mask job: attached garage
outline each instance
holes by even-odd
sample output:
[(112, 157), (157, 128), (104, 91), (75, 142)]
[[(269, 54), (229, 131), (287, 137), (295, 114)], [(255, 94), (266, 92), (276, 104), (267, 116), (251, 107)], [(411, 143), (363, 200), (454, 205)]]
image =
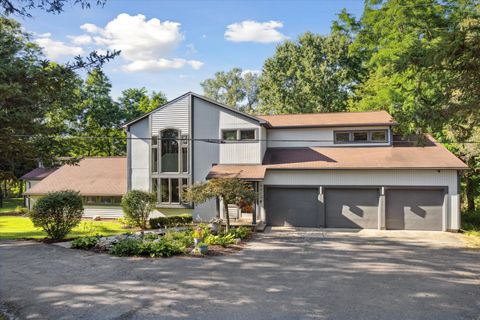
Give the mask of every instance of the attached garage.
[(319, 199), (319, 188), (286, 188), (269, 187), (266, 192), (267, 224), (273, 226), (312, 227), (343, 228), (371, 228), (373, 229), (378, 227), (378, 218), (379, 188), (326, 188), (322, 203)]
[(325, 206), (326, 228), (353, 228), (357, 229), (361, 228), (374, 229), (378, 227), (379, 188), (326, 188), (324, 200)]
[(445, 193), (445, 189), (386, 189), (386, 228), (393, 230), (434, 230), (441, 231), (442, 227)]

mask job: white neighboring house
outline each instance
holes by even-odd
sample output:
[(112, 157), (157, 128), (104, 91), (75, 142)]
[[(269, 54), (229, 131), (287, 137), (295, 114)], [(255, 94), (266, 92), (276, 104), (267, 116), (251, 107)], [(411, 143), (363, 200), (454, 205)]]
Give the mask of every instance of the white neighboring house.
[(240, 208), (230, 205), (234, 218), (249, 217), (253, 222), (276, 226), (430, 230), (457, 231), (460, 226), (459, 172), (468, 167), (432, 138), (427, 136), (425, 146), (416, 146), (409, 142), (394, 142), (391, 128), (397, 124), (386, 111), (355, 113), (334, 113), (291, 115), (254, 116), (242, 113), (200, 95), (189, 92), (127, 124), (127, 188), (157, 192), (159, 211), (185, 210), (191, 207), (194, 218), (207, 221), (219, 213), (223, 217), (222, 207), (214, 200), (192, 207), (181, 200), (181, 188), (214, 177), (238, 177), (252, 183), (258, 194), (258, 201)]
[(79, 164), (71, 165), (66, 164), (60, 167), (40, 181), (26, 190), (25, 194), (31, 207), (37, 198), (45, 195), (50, 192), (69, 190), (78, 191), (83, 198), (84, 206), (84, 217), (87, 218), (98, 216), (102, 218), (117, 218), (123, 216), (123, 212), (120, 206), (121, 198), (127, 191), (127, 161), (126, 157), (88, 157), (79, 161)]
[[(20, 178), (21, 179), (25, 181), (25, 191), (28, 191), (38, 183), (47, 177), (57, 169), (58, 168), (46, 168), (41, 165), (39, 165), (39, 167), (34, 169), (31, 171), (27, 173)], [(30, 202), (30, 197), (28, 196), (24, 196), (24, 204), (26, 208), (31, 209), (32, 206)]]

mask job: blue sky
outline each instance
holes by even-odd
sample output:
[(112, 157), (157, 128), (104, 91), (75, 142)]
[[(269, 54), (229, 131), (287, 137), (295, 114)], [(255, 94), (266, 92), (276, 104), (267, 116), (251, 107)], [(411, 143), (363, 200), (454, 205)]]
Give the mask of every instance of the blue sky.
[(358, 17), (363, 11), (363, 0), (273, 1), (250, 0), (238, 1), (193, 1), (181, 0), (173, 1), (109, 0), (105, 6), (84, 10), (67, 4), (65, 13), (53, 15), (37, 11), (33, 12), (34, 18), (19, 19), (27, 31), (34, 33), (34, 39), (41, 45), (49, 58), (62, 62), (71, 60), (74, 55), (87, 53), (92, 50), (122, 49), (122, 55), (103, 67), (113, 84), (112, 95), (117, 98), (123, 89), (134, 87), (145, 87), (149, 90), (164, 91), (170, 100), (188, 91), (202, 92), (200, 82), (210, 77), (217, 71), (238, 67), (247, 70), (261, 70), (264, 60), (273, 54), (276, 46), (285, 39), (294, 39), (306, 31), (324, 34), (329, 32), (331, 23), (341, 9), (345, 8)]

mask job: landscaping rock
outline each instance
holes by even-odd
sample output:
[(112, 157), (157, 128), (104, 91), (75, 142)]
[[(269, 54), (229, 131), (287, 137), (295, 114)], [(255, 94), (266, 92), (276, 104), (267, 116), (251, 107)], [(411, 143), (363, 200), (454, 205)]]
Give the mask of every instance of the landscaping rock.
[(94, 216), (93, 215), (92, 220), (97, 221), (101, 221), (102, 220), (100, 216)]

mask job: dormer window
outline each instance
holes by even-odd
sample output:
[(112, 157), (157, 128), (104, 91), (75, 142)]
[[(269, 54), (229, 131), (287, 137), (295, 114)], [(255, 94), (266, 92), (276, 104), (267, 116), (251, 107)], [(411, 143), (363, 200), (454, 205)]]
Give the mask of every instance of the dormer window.
[(370, 143), (384, 143), (388, 141), (387, 136), (387, 130), (348, 130), (343, 131), (334, 131), (334, 144), (341, 144)]

